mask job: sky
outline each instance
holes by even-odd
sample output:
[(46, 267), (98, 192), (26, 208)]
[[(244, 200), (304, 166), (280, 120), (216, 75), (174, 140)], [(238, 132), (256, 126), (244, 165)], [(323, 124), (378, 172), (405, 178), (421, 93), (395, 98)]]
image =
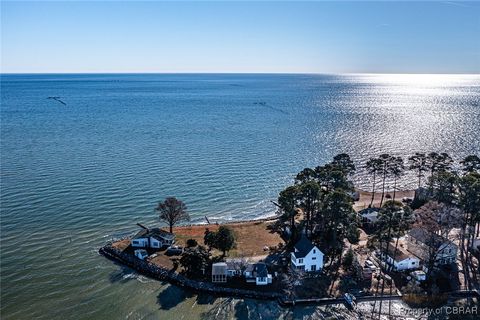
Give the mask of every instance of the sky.
[(318, 2), (252, 1), (180, 2), (76, 1), (1, 1), (1, 73), (48, 73), (211, 72), (308, 73), (480, 73), (480, 2), (431, 1), (427, 2)]

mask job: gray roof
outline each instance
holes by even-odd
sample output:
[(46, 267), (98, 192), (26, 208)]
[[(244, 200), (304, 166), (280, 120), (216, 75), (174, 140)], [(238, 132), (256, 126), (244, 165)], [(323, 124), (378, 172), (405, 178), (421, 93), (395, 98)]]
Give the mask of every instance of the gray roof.
[(159, 240), (165, 239), (166, 240), (174, 240), (175, 236), (174, 234), (166, 231), (159, 228), (153, 228), (151, 229), (143, 229), (138, 232), (133, 238), (133, 239), (142, 238), (152, 237)]
[(380, 210), (380, 208), (372, 208), (374, 207), (370, 208), (363, 209), (357, 212), (361, 215), (373, 214), (377, 213), (378, 214)]
[(244, 271), (248, 272), (252, 272), (252, 277), (267, 277), (268, 275), (268, 271), (267, 267), (265, 263), (257, 263), (253, 264), (248, 264), (246, 270)]
[(406, 250), (399, 246), (395, 249), (395, 244), (391, 242), (390, 242), (388, 246), (387, 253), (391, 258), (397, 262), (400, 262), (406, 259), (414, 257), (413, 256), (413, 254), (412, 254)]
[(294, 254), (297, 259), (299, 258), (303, 258), (314, 248), (314, 244), (309, 240), (308, 239), (305, 234), (302, 234), (301, 239), (295, 244), (294, 249), (295, 249)]
[(144, 238), (148, 237), (148, 230), (144, 229), (140, 230), (133, 238), (133, 239)]
[(257, 263), (254, 265), (254, 269), (253, 274), (255, 277), (266, 277), (268, 276), (268, 272), (267, 267), (265, 263)]
[(226, 275), (227, 273), (227, 264), (223, 262), (219, 262), (221, 263), (216, 263), (212, 264), (212, 275)]
[(433, 234), (429, 232), (422, 228), (413, 228), (408, 233), (411, 238), (413, 238), (418, 241), (430, 246), (438, 246), (444, 244), (449, 244), (451, 241), (437, 234)]
[(229, 270), (241, 270), (242, 266), (241, 261), (239, 260), (227, 260), (226, 262), (228, 271)]

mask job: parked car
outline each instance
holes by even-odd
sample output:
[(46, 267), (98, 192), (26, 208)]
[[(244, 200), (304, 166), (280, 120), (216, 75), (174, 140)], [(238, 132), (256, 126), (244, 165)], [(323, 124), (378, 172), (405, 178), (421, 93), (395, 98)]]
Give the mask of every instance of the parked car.
[(343, 297), (348, 307), (352, 309), (355, 309), (356, 305), (355, 299), (356, 300), (355, 296), (349, 293), (345, 293)]
[(183, 247), (179, 246), (172, 246), (168, 247), (165, 253), (167, 255), (181, 255), (183, 252)]

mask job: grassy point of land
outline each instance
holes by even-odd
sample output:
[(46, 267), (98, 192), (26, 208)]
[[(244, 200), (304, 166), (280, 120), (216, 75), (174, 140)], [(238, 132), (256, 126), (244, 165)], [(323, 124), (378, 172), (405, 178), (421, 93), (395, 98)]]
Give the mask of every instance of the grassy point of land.
[[(233, 230), (236, 240), (236, 248), (232, 249), (228, 254), (229, 257), (255, 257), (267, 255), (269, 251), (264, 251), (264, 246), (271, 247), (278, 246), (279, 243), (284, 243), (279, 234), (270, 232), (267, 228), (272, 222), (270, 221), (250, 221), (248, 222), (235, 222), (224, 224)], [(176, 244), (183, 246), (185, 246), (188, 239), (195, 239), (198, 243), (203, 245), (203, 240), (205, 229), (207, 228), (211, 231), (217, 231), (220, 225), (214, 224), (205, 225), (183, 226), (174, 228), (173, 232), (176, 234)], [(213, 251), (214, 255), (220, 254), (218, 252)]]

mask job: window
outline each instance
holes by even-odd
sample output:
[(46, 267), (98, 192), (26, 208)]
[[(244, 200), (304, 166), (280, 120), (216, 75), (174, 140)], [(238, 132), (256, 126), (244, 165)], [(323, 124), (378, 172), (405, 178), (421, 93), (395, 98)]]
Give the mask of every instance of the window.
[(316, 253), (316, 250), (314, 248), (313, 253)]
[(414, 261), (410, 264), (415, 265), (417, 263)]
[(316, 260), (316, 257), (312, 257), (312, 260)]
[(298, 260), (299, 263), (303, 263), (303, 259), (301, 258), (299, 259)]
[(312, 265), (311, 267), (311, 271), (316, 271), (316, 265)]

